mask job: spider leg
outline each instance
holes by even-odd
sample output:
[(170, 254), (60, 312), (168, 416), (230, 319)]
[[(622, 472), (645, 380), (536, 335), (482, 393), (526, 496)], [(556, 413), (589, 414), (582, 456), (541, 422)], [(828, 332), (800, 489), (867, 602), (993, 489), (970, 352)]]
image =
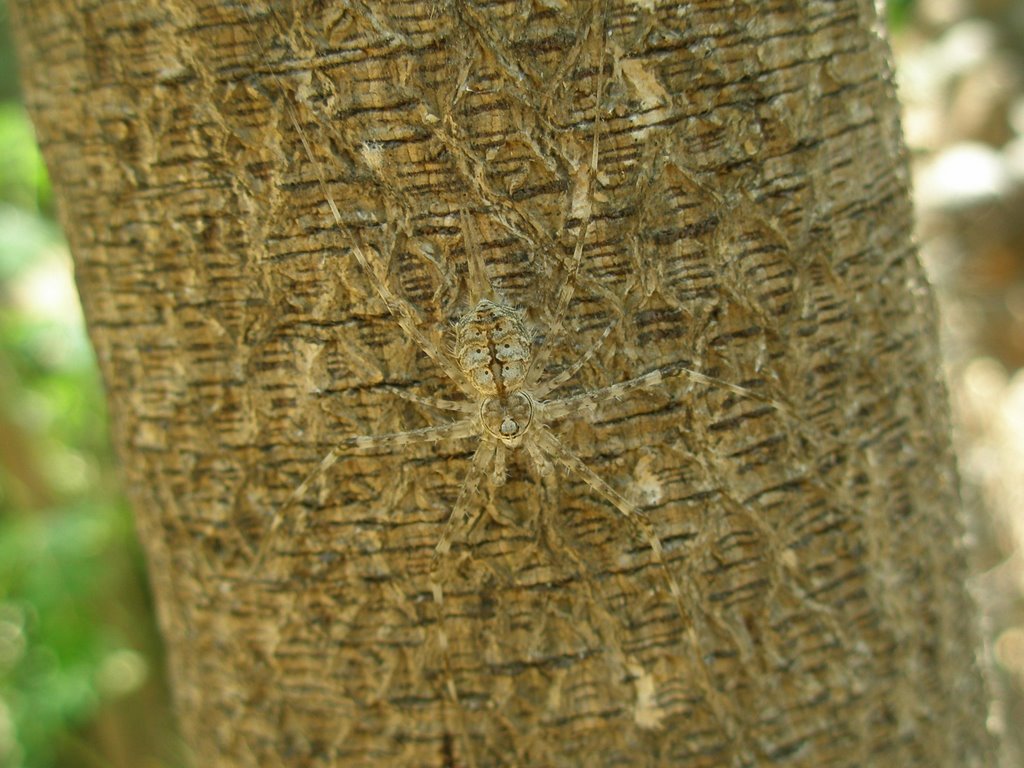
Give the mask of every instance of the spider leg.
[[(417, 310), (390, 289), (385, 278), (378, 274), (357, 233), (347, 226), (329, 189), (323, 164), (316, 159), (305, 133), (302, 129), (294, 106), (288, 98), (284, 85), (277, 73), (272, 71), (272, 76), (284, 100), (284, 108), (303, 146), (306, 155), (315, 171), (318, 183), (337, 226), (351, 243), (351, 248), (362, 270), (385, 305), (389, 313), (402, 329), (419, 347), (465, 394), (472, 396), (474, 391), (457, 366), (444, 353), (444, 345), (440, 341), (431, 339), (419, 329)], [(255, 24), (255, 19), (247, 6), (242, 4), (243, 11), (251, 23)], [(256, 38), (257, 45), (266, 53), (261, 40)]]
[(548, 487), (552, 482), (554, 475), (554, 465), (543, 449), (532, 440), (526, 440), (523, 445), (534, 464), (538, 473), (544, 493), (544, 500), (545, 504), (538, 515), (541, 519), (536, 522), (536, 531), (543, 531), (548, 519), (544, 511), (557, 509), (554, 492), (550, 491)]
[(444, 346), (441, 341), (430, 338), (419, 329), (417, 312), (410, 303), (396, 294), (387, 284), (386, 275), (377, 274), (379, 263), (369, 257), (358, 233), (347, 226), (329, 190), (323, 166), (314, 156), (308, 140), (299, 123), (294, 108), (286, 101), (285, 106), (289, 117), (298, 134), (309, 161), (315, 169), (318, 181), (336, 224), (351, 243), (351, 249), (364, 273), (394, 319), (402, 329), (419, 347), (466, 395), (472, 396), (474, 391), (457, 366), (443, 352)]
[(573, 254), (569, 266), (569, 273), (560, 288), (556, 299), (554, 317), (546, 334), (545, 343), (539, 347), (531, 362), (527, 375), (527, 387), (531, 388), (544, 373), (545, 364), (553, 346), (552, 342), (562, 334), (566, 312), (573, 297), (582, 261), (584, 245), (593, 217), (594, 200), (593, 187), (598, 182), (599, 166), (599, 141), (601, 129), (601, 101), (604, 83), (605, 34), (604, 14), (598, 15), (596, 32), (600, 41), (596, 75), (594, 115), (590, 158), (578, 186), (573, 192), (572, 213), (586, 217), (579, 229)]
[[(436, 578), (441, 559), (451, 550), (451, 540), (468, 515), (471, 503), (478, 490), (488, 464), (492, 462), (495, 455), (496, 443), (494, 439), (484, 436), (475, 452), (452, 511), (435, 549), (430, 568), (432, 586), (437, 585)], [(439, 593), (435, 592), (435, 600)]]
[(538, 436), (538, 446), (553, 458), (581, 478), (603, 498), (614, 506), (635, 531), (650, 547), (659, 566), (665, 573), (669, 589), (678, 604), (680, 614), (684, 620), (690, 621), (690, 611), (684, 606), (682, 590), (666, 564), (661, 543), (655, 534), (649, 521), (634, 504), (625, 498), (592, 470), (578, 457), (574, 454), (546, 427), (541, 427)]
[(620, 670), (620, 677), (624, 679), (631, 675), (636, 676), (636, 669), (644, 670), (637, 657), (627, 653), (617, 633), (607, 630), (619, 623), (614, 612), (601, 591), (591, 567), (559, 531), (553, 517), (559, 506), (557, 492), (557, 476), (551, 461), (542, 448), (530, 441), (525, 446), (539, 473), (544, 505), (538, 517), (537, 532), (546, 550), (558, 560), (564, 555), (574, 566), (586, 593), (588, 610), (600, 619), (588, 622), (588, 628), (597, 633), (601, 651), (610, 657)]
[(472, 747), (464, 723), (464, 711), (459, 697), (454, 675), (451, 669), (449, 650), (449, 640), (445, 619), (443, 587), (439, 572), (442, 558), (450, 552), (452, 538), (462, 525), (468, 515), (472, 500), (476, 495), (487, 467), (495, 455), (496, 441), (484, 436), (475, 452), (452, 511), (436, 547), (430, 564), (429, 579), (432, 596), (437, 609), (438, 642), (444, 661), (446, 677), (445, 689), (457, 711), (466, 743), (467, 756), (471, 764), (475, 764)]
[(615, 317), (606, 327), (602, 334), (577, 361), (544, 384), (534, 387), (534, 397), (538, 400), (542, 400), (548, 395), (572, 379), (603, 345), (607, 339), (618, 325), (622, 318), (621, 314), (617, 313)]
[[(768, 549), (769, 555), (766, 559), (771, 564), (770, 589), (763, 601), (766, 607), (783, 599), (776, 596), (781, 591), (786, 591), (801, 606), (811, 610), (828, 630), (839, 647), (848, 652), (858, 653), (858, 649), (867, 646), (855, 625), (845, 625), (835, 606), (817, 599), (815, 583), (800, 565), (796, 549), (780, 535), (756, 497), (740, 498), (729, 490), (729, 482), (712, 456), (701, 454), (694, 455), (686, 452), (686, 460), (698, 464), (702, 474), (713, 482), (716, 494), (733, 513), (749, 521)], [(863, 516), (863, 511), (842, 500), (846, 495), (846, 491), (829, 482), (822, 482), (820, 473), (814, 468), (802, 469), (797, 475), (779, 480), (780, 484), (806, 484), (824, 494), (830, 504), (844, 510), (852, 520)], [(850, 671), (845, 666), (838, 671), (849, 686), (853, 684)], [(683, 453), (680, 449), (669, 444), (668, 449)]]
[[(765, 541), (771, 553), (770, 559), (775, 571), (771, 578), (771, 591), (766, 603), (773, 599), (774, 594), (784, 587), (789, 591), (799, 604), (808, 608), (821, 619), (837, 643), (843, 650), (848, 651), (855, 646), (842, 624), (835, 608), (816, 599), (813, 587), (799, 567), (795, 553), (784, 545), (778, 532), (755, 506), (745, 503), (726, 490), (724, 483), (719, 492), (726, 505), (737, 514), (746, 517)], [(849, 674), (847, 670), (841, 669), (845, 674)]]
[(474, 306), (481, 300), (493, 297), (494, 291), (486, 272), (484, 262), (479, 247), (479, 242), (472, 219), (466, 209), (460, 206), (460, 214), (467, 261), (467, 282), (469, 305)]
[(317, 467), (307, 475), (275, 512), (269, 527), (264, 535), (254, 560), (250, 567), (250, 572), (255, 572), (262, 564), (278, 531), (286, 519), (285, 512), (305, 496), (313, 482), (332, 467), (342, 456), (349, 453), (397, 448), (413, 444), (438, 442), (447, 439), (464, 439), (479, 434), (479, 427), (474, 418), (467, 418), (451, 423), (403, 432), (372, 436), (353, 436), (343, 440), (324, 456)]
[(664, 576), (678, 613), (683, 621), (692, 657), (699, 671), (699, 684), (716, 719), (734, 748), (739, 748), (743, 754), (750, 751), (743, 743), (743, 731), (715, 684), (701, 647), (700, 636), (709, 632), (699, 612), (687, 609), (687, 602), (698, 607), (703, 602), (691, 582), (685, 598), (681, 587), (665, 560), (662, 545), (650, 522), (640, 510), (599, 476), (565, 446), (549, 428), (541, 426), (538, 433), (538, 446), (557, 461), (581, 478), (595, 491), (615, 508), (651, 550), (655, 561)]
[(639, 390), (656, 387), (666, 380), (664, 369), (657, 369), (648, 373), (632, 379), (585, 393), (543, 402), (543, 412), (545, 419), (556, 420), (577, 412), (591, 408), (604, 402), (617, 400), (630, 393)]
[(596, 406), (604, 402), (616, 400), (635, 391), (656, 387), (673, 378), (683, 378), (728, 390), (743, 397), (765, 403), (784, 414), (802, 422), (787, 404), (753, 390), (704, 374), (680, 364), (670, 364), (632, 379), (589, 392), (543, 403), (545, 418), (554, 419), (562, 418), (579, 410)]
[(504, 485), (507, 479), (507, 452), (504, 444), (499, 441), (494, 441), (495, 448), (494, 461), (492, 471), (492, 481), (495, 486), (499, 486)]
[[(386, 276), (379, 275), (375, 267), (382, 267), (376, 260), (371, 260), (358, 234), (347, 226), (329, 189), (323, 164), (315, 157), (307, 137), (301, 126), (294, 106), (289, 100), (283, 83), (277, 73), (273, 71), (272, 76), (284, 98), (284, 108), (303, 146), (304, 151), (316, 174), (318, 183), (337, 226), (351, 243), (351, 249), (365, 275), (385, 305), (389, 313), (402, 329), (417, 345), (467, 396), (472, 396), (474, 391), (457, 366), (444, 353), (444, 344), (438, 340), (431, 339), (419, 329), (418, 314), (411, 304), (393, 292), (387, 283)], [(243, 3), (243, 10), (253, 24), (255, 19)], [(263, 51), (262, 41), (257, 38), (256, 42)]]
[[(563, 330), (564, 318), (569, 303), (575, 290), (575, 284), (582, 260), (584, 242), (590, 228), (591, 218), (589, 215), (580, 228), (576, 244), (569, 268), (570, 273), (562, 284), (556, 302), (555, 316), (546, 333), (544, 343), (538, 347), (536, 354), (532, 358), (527, 376), (527, 388), (535, 383), (543, 374), (546, 362), (553, 347), (552, 342), (561, 336)], [(593, 182), (588, 178), (586, 184)]]
[(554, 469), (552, 462), (541, 448), (532, 441), (524, 441), (524, 446), (533, 461), (542, 480), (553, 475)]
[(445, 399), (422, 396), (408, 391), (402, 388), (391, 386), (385, 386), (381, 388), (397, 397), (435, 410), (460, 412), (466, 414), (475, 414), (479, 409), (478, 405), (469, 401), (456, 401)]

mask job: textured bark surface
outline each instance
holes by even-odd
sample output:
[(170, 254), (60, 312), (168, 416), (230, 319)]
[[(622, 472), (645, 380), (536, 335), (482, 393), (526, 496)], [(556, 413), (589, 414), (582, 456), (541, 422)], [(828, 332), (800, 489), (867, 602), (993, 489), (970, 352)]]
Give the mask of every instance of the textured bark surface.
[[(911, 243), (911, 212), (887, 52), (872, 2), (345, 3), (105, 2), (15, 1), (27, 95), (58, 193), (166, 634), (182, 725), (201, 766), (985, 765), (987, 745), (948, 428), (928, 292)], [(504, 487), (484, 477), (470, 508), (480, 519), (443, 560), (445, 649), (427, 570), (469, 468), (474, 440), (403, 446), (341, 459), (290, 512), (257, 571), (251, 568), (277, 508), (339, 438), (420, 428), (449, 418), (395, 396), (385, 385), (457, 399), (455, 386), (402, 329), (373, 286), (379, 279), (416, 308), (420, 330), (438, 348), (484, 278), (497, 298), (525, 309), (528, 324), (549, 351), (547, 378), (577, 359), (617, 316), (613, 333), (565, 390), (587, 392), (678, 363), (757, 392), (758, 399), (684, 377), (569, 416), (553, 427), (572, 452), (650, 518), (668, 567), (593, 485), (560, 464), (546, 482), (528, 457), (513, 451)], [(575, 288), (562, 333), (556, 333), (557, 299), (564, 284)], [(353, 252), (359, 242), (377, 273), (369, 276)], [(681, 585), (685, 611), (672, 599), (670, 583)], [(325, 188), (346, 224), (335, 226)]]

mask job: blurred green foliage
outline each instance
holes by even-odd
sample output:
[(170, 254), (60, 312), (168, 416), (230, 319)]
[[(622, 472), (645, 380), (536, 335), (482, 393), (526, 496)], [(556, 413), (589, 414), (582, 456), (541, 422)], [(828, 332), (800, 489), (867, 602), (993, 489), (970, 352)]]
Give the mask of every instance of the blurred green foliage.
[[(144, 582), (144, 570), (129, 515), (120, 494), (108, 437), (102, 390), (73, 287), (70, 259), (53, 217), (51, 192), (29, 121), (20, 103), (0, 100), (0, 768), (142, 768), (168, 768), (176, 764), (158, 644)], [(13, 83), (9, 47), (0, 45), (0, 83)]]
[(915, 0), (886, 0), (886, 9), (887, 21), (891, 30), (897, 32), (905, 28), (912, 20)]

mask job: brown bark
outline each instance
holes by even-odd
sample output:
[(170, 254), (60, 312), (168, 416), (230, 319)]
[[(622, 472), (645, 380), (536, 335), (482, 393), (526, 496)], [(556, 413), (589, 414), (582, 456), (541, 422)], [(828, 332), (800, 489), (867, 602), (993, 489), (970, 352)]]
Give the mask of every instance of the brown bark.
[[(727, 3), (310, 3), (152, 2), (19, 1), (13, 5), (29, 102), (55, 183), (167, 637), (182, 727), (202, 766), (402, 765), (984, 766), (988, 752), (954, 474), (929, 291), (915, 256), (897, 106), (873, 2)], [(377, 278), (417, 308), (421, 332), (439, 346), (480, 280), (472, 268), (481, 261), (496, 298), (525, 309), (528, 324), (552, 351), (548, 379), (579, 356), (617, 316), (623, 319), (567, 389), (590, 391), (678, 363), (757, 393), (757, 398), (683, 376), (552, 425), (569, 449), (651, 520), (667, 569), (619, 511), (564, 464), (546, 481), (523, 451), (513, 452), (504, 487), (484, 478), (470, 505), (481, 521), (444, 559), (444, 633), (428, 579), (431, 558), (468, 472), (474, 440), (405, 446), (341, 459), (288, 514), (257, 571), (251, 570), (276, 509), (341, 437), (406, 430), (449, 419), (395, 396), (384, 384), (458, 400), (454, 384), (416, 346), (373, 289)], [(555, 305), (565, 283), (575, 286), (563, 334), (556, 334)], [(354, 248), (389, 270), (367, 275)], [(335, 227), (324, 187), (346, 223)], [(583, 242), (581, 272), (572, 277), (577, 242)]]

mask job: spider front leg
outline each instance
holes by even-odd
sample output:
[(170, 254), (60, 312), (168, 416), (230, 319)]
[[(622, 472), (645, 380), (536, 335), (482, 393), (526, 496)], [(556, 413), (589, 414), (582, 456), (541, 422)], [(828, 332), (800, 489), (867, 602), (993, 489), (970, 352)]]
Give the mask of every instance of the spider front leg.
[(560, 441), (548, 427), (541, 427), (537, 441), (538, 447), (579, 477), (618, 511), (631, 527), (650, 547), (656, 562), (665, 574), (669, 589), (677, 603), (681, 617), (686, 621), (690, 621), (690, 610), (686, 608), (682, 590), (666, 564), (662, 545), (649, 521), (634, 504), (625, 498), (592, 470)]
[[(594, 649), (607, 657), (610, 669), (616, 669), (620, 681), (634, 680), (647, 674), (641, 659), (630, 653), (624, 645), (620, 633), (612, 629), (621, 623), (605, 596), (593, 569), (559, 530), (559, 521), (555, 517), (561, 510), (557, 475), (551, 460), (538, 445), (528, 441), (525, 446), (537, 469), (543, 502), (537, 521), (537, 537), (548, 556), (554, 559), (553, 566), (557, 568), (568, 564), (575, 574), (582, 588), (587, 613), (593, 618), (585, 624), (596, 633), (599, 644)], [(655, 705), (649, 712), (655, 723), (660, 721), (659, 708)]]
[[(392, 290), (387, 281), (386, 267), (372, 255), (374, 250), (364, 244), (358, 232), (347, 225), (330, 191), (323, 164), (316, 158), (308, 139), (300, 124), (295, 108), (286, 101), (285, 110), (303, 146), (306, 155), (315, 171), (318, 182), (332, 216), (338, 228), (350, 242), (351, 250), (364, 274), (394, 320), (405, 333), (445, 374), (465, 395), (473, 395), (474, 391), (461, 370), (446, 354), (443, 341), (438, 333), (429, 335), (420, 329), (418, 312), (409, 302)], [(283, 95), (284, 87), (275, 74)]]
[(616, 401), (633, 392), (655, 388), (672, 379), (681, 378), (730, 391), (744, 398), (758, 401), (769, 406), (790, 418), (801, 423), (807, 423), (798, 417), (792, 407), (781, 401), (751, 389), (700, 372), (679, 363), (672, 363), (629, 380), (581, 394), (544, 402), (545, 417), (549, 420), (561, 419), (578, 411), (596, 407), (606, 402)]
[(433, 397), (422, 396), (395, 386), (383, 386), (384, 390), (404, 400), (438, 411), (451, 411), (466, 414), (476, 414), (479, 409), (475, 403), (468, 401), (455, 401)]
[(569, 381), (588, 363), (604, 344), (607, 339), (619, 324), (622, 318), (621, 314), (617, 313), (612, 321), (608, 323), (600, 337), (574, 363), (548, 381), (542, 384), (538, 384), (533, 393), (535, 399), (542, 400)]

